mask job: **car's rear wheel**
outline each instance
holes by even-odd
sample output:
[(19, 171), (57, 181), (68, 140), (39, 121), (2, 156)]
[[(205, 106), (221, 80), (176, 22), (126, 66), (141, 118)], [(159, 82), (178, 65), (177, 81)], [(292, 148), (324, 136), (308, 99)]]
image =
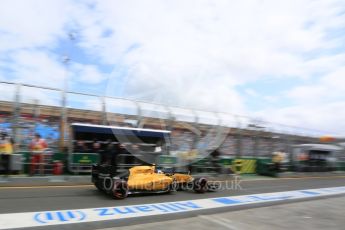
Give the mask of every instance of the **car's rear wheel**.
[(96, 180), (94, 183), (95, 187), (100, 191), (104, 191), (104, 190), (99, 180)]
[(128, 195), (128, 186), (127, 182), (123, 180), (117, 181), (115, 179), (114, 184), (112, 191), (112, 194), (113, 198), (118, 199), (123, 199), (127, 197)]
[(207, 179), (205, 178), (196, 178), (195, 180), (194, 178), (193, 185), (193, 190), (198, 193), (203, 193), (207, 191)]

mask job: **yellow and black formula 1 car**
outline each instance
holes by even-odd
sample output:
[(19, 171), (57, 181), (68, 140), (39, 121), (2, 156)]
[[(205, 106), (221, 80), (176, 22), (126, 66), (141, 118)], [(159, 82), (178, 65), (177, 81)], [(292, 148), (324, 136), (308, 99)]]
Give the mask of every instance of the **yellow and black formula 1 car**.
[[(204, 177), (201, 177), (195, 178), (191, 175), (187, 173), (173, 173), (169, 175), (176, 181), (177, 185), (177, 190), (193, 190), (198, 193), (203, 193), (207, 191), (215, 191), (220, 187), (217, 183), (209, 181)], [(170, 174), (165, 174), (168, 175)]]
[(196, 192), (201, 193), (215, 189), (213, 185), (208, 182), (206, 178), (194, 178), (188, 174), (176, 173), (167, 173), (157, 170), (155, 166), (135, 166), (129, 169), (129, 172), (121, 173), (112, 172), (115, 170), (113, 166), (109, 165), (101, 165), (95, 164), (92, 168), (92, 181), (99, 190), (103, 191), (117, 199), (125, 199), (129, 194), (148, 193), (167, 193), (175, 191), (178, 189), (183, 190), (193, 190)]

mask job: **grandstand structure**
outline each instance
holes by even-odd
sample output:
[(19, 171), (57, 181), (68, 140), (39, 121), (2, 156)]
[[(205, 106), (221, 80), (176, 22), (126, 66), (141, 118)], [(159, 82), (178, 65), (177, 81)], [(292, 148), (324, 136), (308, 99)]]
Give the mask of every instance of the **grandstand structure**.
[[(318, 143), (323, 133), (294, 127), (265, 122), (257, 122), (251, 118), (229, 114), (167, 106), (118, 98), (113, 98), (75, 92), (66, 92), (67, 104), (64, 110), (62, 106), (62, 91), (59, 89), (7, 82), (0, 82), (0, 87), (6, 89), (6, 97), (0, 97), (0, 129), (10, 132), (13, 136), (19, 149), (25, 149), (34, 133), (39, 133), (48, 141), (51, 148), (56, 149), (61, 149), (67, 146), (66, 142), (69, 138), (68, 131), (61, 135), (62, 127), (68, 127), (69, 123), (77, 122), (95, 124), (162, 129), (173, 130), (172, 143), (177, 146), (186, 145), (193, 149), (193, 144), (198, 136), (211, 132), (226, 132), (225, 137), (219, 144), (219, 150), (223, 155), (244, 156), (267, 156), (277, 150), (289, 151), (291, 145), (306, 143)], [(45, 91), (41, 94), (34, 94), (29, 92), (37, 91)], [(51, 100), (51, 94), (55, 94), (55, 100)], [(78, 98), (79, 102), (72, 102), (73, 98)], [(110, 103), (118, 100), (122, 103)], [(83, 100), (87, 97), (93, 100)], [(67, 119), (61, 119), (65, 115)]]

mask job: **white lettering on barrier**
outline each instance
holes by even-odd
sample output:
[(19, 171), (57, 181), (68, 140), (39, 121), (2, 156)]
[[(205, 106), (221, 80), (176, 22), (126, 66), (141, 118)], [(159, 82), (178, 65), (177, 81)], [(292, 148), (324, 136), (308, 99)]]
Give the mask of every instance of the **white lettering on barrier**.
[(345, 185), (344, 187), (324, 188), (271, 193), (245, 195), (241, 196), (225, 197), (212, 198), (184, 201), (170, 202), (149, 204), (111, 207), (105, 207), (88, 209), (72, 210), (65, 210), (38, 212), (15, 213), (5, 214), (0, 214), (0, 229), (8, 229), (15, 228), (54, 225), (110, 220), (166, 214), (216, 208), (266, 202), (272, 202), (295, 199), (332, 195), (341, 194), (345, 194)]
[(202, 208), (202, 207), (196, 204), (191, 201), (186, 201), (188, 202), (180, 202), (168, 203), (154, 204), (142, 205), (132, 206), (100, 208), (93, 209), (97, 214), (97, 215), (102, 217), (104, 216), (123, 215), (140, 213), (155, 212), (167, 213), (168, 212), (172, 213), (173, 212), (178, 212), (182, 211), (193, 210)]

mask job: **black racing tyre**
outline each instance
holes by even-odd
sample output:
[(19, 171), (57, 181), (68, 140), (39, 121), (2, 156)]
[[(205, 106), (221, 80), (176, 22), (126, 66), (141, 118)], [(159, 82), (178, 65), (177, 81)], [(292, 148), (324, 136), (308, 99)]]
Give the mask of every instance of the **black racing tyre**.
[(123, 199), (127, 197), (128, 195), (128, 185), (126, 181), (122, 180), (114, 180), (114, 185), (112, 189), (112, 193), (111, 193), (113, 198), (116, 199)]
[(195, 180), (194, 178), (193, 185), (193, 190), (198, 193), (203, 193), (207, 191), (208, 190), (207, 183), (207, 179), (205, 178), (196, 178)]
[(207, 186), (207, 191), (210, 192), (214, 192), (220, 189), (220, 184), (218, 183), (213, 183), (215, 182), (211, 183), (213, 182), (209, 183), (208, 181)]
[(99, 180), (98, 180), (94, 182), (95, 187), (100, 191), (104, 191), (104, 190)]

